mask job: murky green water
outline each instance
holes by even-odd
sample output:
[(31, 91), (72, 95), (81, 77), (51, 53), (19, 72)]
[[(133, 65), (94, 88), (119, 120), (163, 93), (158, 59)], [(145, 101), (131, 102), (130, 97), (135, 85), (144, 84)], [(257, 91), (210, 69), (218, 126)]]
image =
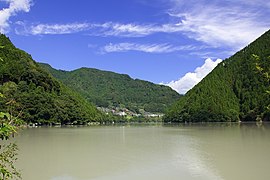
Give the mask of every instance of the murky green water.
[(269, 165), (270, 163), (270, 124), (265, 124), (259, 127), (255, 124), (234, 125), (214, 124), (208, 125), (176, 126), (124, 126), (92, 127), (70, 128), (37, 128), (27, 129), (23, 131), (15, 138), (20, 148), (18, 166), (22, 170), (23, 179), (28, 180), (181, 180), (252, 180), (259, 179), (263, 180), (270, 179)]

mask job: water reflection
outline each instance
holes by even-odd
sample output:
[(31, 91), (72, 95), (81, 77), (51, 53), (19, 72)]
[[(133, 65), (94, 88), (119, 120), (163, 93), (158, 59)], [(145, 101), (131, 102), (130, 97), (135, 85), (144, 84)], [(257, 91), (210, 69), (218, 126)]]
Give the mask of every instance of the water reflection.
[[(182, 170), (183, 172), (187, 174), (186, 177), (188, 179), (217, 180), (221, 180), (222, 179), (216, 170), (212, 166), (210, 162), (209, 156), (207, 152), (203, 152), (201, 151), (201, 147), (203, 142), (197, 141), (199, 140), (195, 138), (197, 137), (189, 136), (183, 136), (182, 139), (177, 138), (177, 139), (172, 140), (179, 143), (172, 148), (173, 159), (176, 159), (175, 164), (175, 166)], [(192, 132), (189, 133), (192, 134)]]
[[(269, 138), (269, 124), (245, 124), (241, 123), (217, 124), (203, 124), (191, 124), (172, 126), (173, 125), (160, 126), (131, 126), (127, 125), (113, 126), (82, 127), (78, 128), (73, 127), (28, 129), (24, 131), (16, 138), (20, 147), (20, 157), (18, 165), (22, 170), (23, 178), (29, 180), (115, 180), (134, 179), (147, 180), (151, 179), (160, 180), (168, 179), (173, 180), (185, 179), (186, 180), (208, 180), (261, 179), (270, 179), (266, 168), (270, 159), (268, 155), (270, 149)], [(255, 177), (253, 171), (246, 171), (246, 169), (252, 169), (257, 172)]]

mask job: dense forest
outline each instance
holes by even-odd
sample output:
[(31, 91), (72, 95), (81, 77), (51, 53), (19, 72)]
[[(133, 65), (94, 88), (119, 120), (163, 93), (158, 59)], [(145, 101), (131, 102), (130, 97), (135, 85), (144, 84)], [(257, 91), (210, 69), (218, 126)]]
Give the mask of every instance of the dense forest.
[(56, 78), (62, 82), (67, 86), (71, 88), (82, 95), (86, 99), (90, 102), (93, 102), (96, 106), (103, 107), (113, 108), (118, 107), (126, 108), (138, 114), (140, 110), (155, 113), (162, 113), (170, 106), (177, 101), (180, 97), (180, 95), (169, 87), (161, 85), (154, 84), (143, 80), (133, 79), (127, 75), (123, 74), (118, 74), (113, 72), (103, 71), (95, 69), (89, 68), (81, 68), (73, 71), (69, 71), (57, 70), (53, 68), (47, 64), (39, 64), (44, 68)]
[[(0, 99), (0, 112), (11, 112), (11, 110), (6, 108), (13, 107), (12, 112), (14, 115), (22, 113), (21, 118), (28, 123), (36, 123), (47, 124), (58, 123), (65, 124), (70, 123), (81, 124), (94, 121), (100, 121), (104, 116), (91, 104), (78, 94), (67, 87), (57, 80), (42, 68), (33, 60), (29, 54), (19, 49), (17, 49), (5, 35), (1, 34), (0, 37), (0, 92), (5, 97)], [(8, 105), (12, 102), (12, 106)]]
[(167, 113), (164, 118), (165, 122), (191, 122), (214, 121), (228, 122), (231, 121), (262, 121), (269, 121), (270, 117), (270, 96), (269, 92), (270, 88), (269, 82), (270, 66), (270, 31), (268, 31), (255, 41), (231, 57), (220, 63), (213, 71), (176, 103), (172, 107)]

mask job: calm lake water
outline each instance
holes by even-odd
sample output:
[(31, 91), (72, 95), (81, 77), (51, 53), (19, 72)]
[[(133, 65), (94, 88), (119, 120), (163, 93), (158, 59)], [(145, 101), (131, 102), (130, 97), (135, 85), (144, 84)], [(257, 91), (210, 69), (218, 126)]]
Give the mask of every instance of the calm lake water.
[(206, 125), (166, 126), (107, 126), (71, 128), (32, 128), (24, 130), (15, 138), (20, 149), (18, 163), (17, 167), (21, 170), (23, 179), (28, 180), (181, 180), (252, 180), (259, 179), (263, 180), (270, 179), (270, 173), (269, 169), (270, 161), (270, 124), (257, 125), (253, 124), (211, 124)]

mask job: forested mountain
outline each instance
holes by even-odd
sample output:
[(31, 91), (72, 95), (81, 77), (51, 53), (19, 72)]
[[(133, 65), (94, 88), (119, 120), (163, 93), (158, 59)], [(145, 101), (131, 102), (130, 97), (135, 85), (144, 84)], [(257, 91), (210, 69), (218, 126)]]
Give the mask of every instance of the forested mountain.
[(197, 85), (192, 89), (183, 97), (169, 110), (164, 118), (166, 122), (190, 122), (213, 121), (244, 121), (269, 120), (270, 116), (270, 96), (269, 92), (270, 88), (269, 82), (270, 66), (270, 31), (268, 31), (255, 41), (242, 50), (236, 53), (236, 54), (220, 63), (216, 68)]
[(102, 107), (107, 107), (111, 108), (118, 107), (123, 107), (135, 112), (139, 113), (140, 109), (149, 112), (163, 112), (171, 105), (179, 99), (180, 95), (167, 86), (159, 85), (154, 84), (149, 82), (131, 78), (127, 75), (121, 74), (89, 68), (82, 68), (72, 71), (65, 71), (53, 69), (52, 67), (47, 64), (39, 64), (43, 67), (49, 71), (53, 76), (61, 81), (66, 85), (82, 95), (84, 97), (90, 102), (92, 102), (96, 105)]
[(77, 122), (78, 123), (84, 123), (92, 121), (98, 121), (102, 119), (103, 115), (91, 104), (79, 95), (62, 84), (36, 63), (29, 54), (19, 49), (17, 49), (5, 35), (1, 34), (0, 37), (0, 91), (5, 97), (0, 99), (0, 111), (12, 111), (13, 115), (19, 114), (22, 111), (22, 119), (29, 123), (41, 123), (45, 124), (54, 123), (60, 123), (64, 124)]

